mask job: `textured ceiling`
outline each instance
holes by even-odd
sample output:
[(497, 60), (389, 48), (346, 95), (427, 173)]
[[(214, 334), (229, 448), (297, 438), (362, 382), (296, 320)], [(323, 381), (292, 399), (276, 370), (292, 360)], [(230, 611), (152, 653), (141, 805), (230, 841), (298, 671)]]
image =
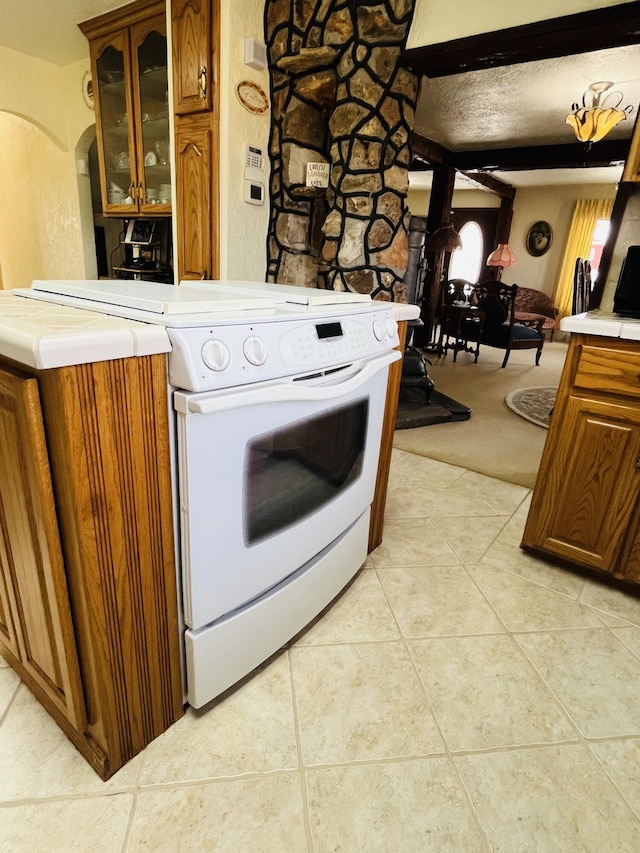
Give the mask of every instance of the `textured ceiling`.
[(440, 78), (423, 80), (416, 116), (416, 132), (454, 151), (574, 142), (575, 138), (565, 119), (574, 102), (581, 101), (583, 93), (591, 83), (603, 80), (615, 82), (614, 88), (624, 94), (623, 106), (632, 105), (633, 113), (608, 135), (610, 139), (630, 138), (640, 98), (640, 44), (573, 56), (470, 72)]
[(88, 43), (78, 28), (77, 24), (123, 5), (122, 0), (35, 0), (24, 4), (14, 0), (0, 0), (0, 45), (47, 61), (57, 65), (63, 65), (88, 57)]
[[(628, 138), (631, 134), (640, 98), (640, 45), (575, 56), (472, 72), (424, 81), (416, 114), (416, 132), (454, 151), (573, 142), (574, 136), (564, 121), (573, 103), (580, 100), (589, 83), (610, 79), (624, 94), (623, 106), (634, 105), (632, 115), (610, 134), (610, 138)], [(26, 6), (14, 0), (0, 0), (0, 45), (60, 65), (86, 58), (88, 54), (87, 42), (77, 27), (78, 23), (123, 5), (122, 0), (34, 0)], [(493, 173), (517, 186), (545, 183), (576, 182), (576, 171), (555, 170), (550, 173)], [(585, 175), (578, 182), (600, 182), (611, 174), (610, 183), (618, 180), (620, 170), (585, 169), (577, 171)]]

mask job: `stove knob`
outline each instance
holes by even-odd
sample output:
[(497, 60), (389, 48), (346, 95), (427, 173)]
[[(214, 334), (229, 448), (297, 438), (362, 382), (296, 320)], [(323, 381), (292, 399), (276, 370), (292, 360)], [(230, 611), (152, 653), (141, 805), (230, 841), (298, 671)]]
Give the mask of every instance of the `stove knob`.
[(253, 365), (259, 366), (265, 363), (267, 356), (267, 348), (264, 340), (257, 336), (249, 336), (244, 342), (243, 347), (243, 351), (246, 359)]
[(231, 354), (227, 345), (219, 340), (213, 339), (207, 341), (203, 346), (201, 352), (202, 358), (206, 366), (212, 370), (217, 372), (224, 371), (229, 365), (231, 358)]
[(386, 328), (385, 323), (379, 320), (375, 320), (373, 324), (373, 331), (375, 336), (378, 341), (382, 341), (384, 339), (386, 332)]
[(386, 331), (388, 336), (393, 338), (397, 331), (397, 324), (395, 320), (391, 318), (388, 318), (385, 323), (386, 327)]

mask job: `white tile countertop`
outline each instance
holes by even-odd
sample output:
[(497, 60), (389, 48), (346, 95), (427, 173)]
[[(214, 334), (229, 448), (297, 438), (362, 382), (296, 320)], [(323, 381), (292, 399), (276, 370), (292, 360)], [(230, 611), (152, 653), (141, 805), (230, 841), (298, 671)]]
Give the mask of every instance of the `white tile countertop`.
[[(170, 352), (171, 346), (165, 325), (141, 322), (53, 301), (42, 301), (22, 298), (11, 291), (0, 291), (0, 354), (26, 366), (39, 369), (46, 369), (113, 359)], [(408, 321), (419, 317), (419, 307), (411, 304), (393, 303), (395, 321)]]
[(413, 304), (399, 303), (393, 303), (394, 318), (397, 322), (417, 319), (420, 314), (420, 310), (418, 306)]
[(172, 348), (165, 327), (110, 316), (83, 309), (21, 298), (8, 291), (0, 291), (0, 354), (26, 366), (39, 369), (53, 368), (121, 358), (169, 352)]
[(603, 336), (604, 337), (616, 337), (629, 340), (640, 340), (640, 319), (622, 317), (611, 313), (594, 310), (580, 314), (566, 317), (561, 320), (560, 327), (561, 331)]

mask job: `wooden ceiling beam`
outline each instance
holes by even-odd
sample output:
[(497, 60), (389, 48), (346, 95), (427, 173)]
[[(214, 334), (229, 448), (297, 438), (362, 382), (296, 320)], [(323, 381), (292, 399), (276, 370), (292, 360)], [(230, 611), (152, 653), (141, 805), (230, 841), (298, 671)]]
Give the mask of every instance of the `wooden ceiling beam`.
[(640, 0), (550, 19), (488, 33), (484, 33), (446, 42), (409, 49), (404, 52), (403, 58), (416, 72), (434, 78), (478, 70), (583, 53), (634, 44), (640, 42)]
[(617, 166), (624, 165), (629, 152), (630, 140), (609, 140), (605, 139), (590, 146), (580, 143), (559, 144), (542, 146), (526, 146), (514, 148), (492, 149), (451, 153), (450, 165), (463, 172), (490, 172), (498, 170), (515, 171), (542, 169), (556, 169)]
[(480, 172), (464, 172), (460, 172), (468, 179), (477, 183), (486, 189), (491, 191), (503, 199), (514, 201), (516, 194), (516, 188), (509, 184), (496, 178), (488, 173)]
[(435, 142), (421, 135), (414, 132), (412, 135), (411, 144), (412, 153), (413, 157), (432, 165), (451, 165), (451, 160), (453, 156), (452, 152)]

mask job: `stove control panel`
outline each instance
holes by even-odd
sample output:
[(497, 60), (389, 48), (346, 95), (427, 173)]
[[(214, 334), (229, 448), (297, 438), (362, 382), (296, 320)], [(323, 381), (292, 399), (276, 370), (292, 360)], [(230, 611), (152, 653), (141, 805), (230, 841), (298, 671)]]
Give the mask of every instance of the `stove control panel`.
[(293, 318), (288, 315), (265, 317), (253, 322), (223, 322), (210, 326), (167, 328), (173, 349), (168, 358), (170, 385), (188, 391), (208, 391), (326, 370), (355, 362), (395, 348), (399, 342), (392, 307), (367, 305), (367, 310), (312, 312)]

